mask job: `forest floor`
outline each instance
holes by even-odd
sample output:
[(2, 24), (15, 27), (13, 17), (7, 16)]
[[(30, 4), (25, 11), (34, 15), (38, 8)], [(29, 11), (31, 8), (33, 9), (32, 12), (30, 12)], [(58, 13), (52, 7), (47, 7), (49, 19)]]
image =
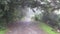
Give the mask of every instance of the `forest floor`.
[(44, 31), (38, 27), (38, 23), (35, 21), (19, 21), (15, 22), (15, 23), (10, 25), (7, 32), (5, 33), (8, 34), (46, 34), (48, 33)]
[(59, 34), (57, 32), (53, 31), (52, 32), (52, 28), (46, 24), (42, 22), (35, 21), (35, 20), (26, 19), (24, 20), (15, 22), (12, 24), (10, 24), (6, 33), (7, 34)]

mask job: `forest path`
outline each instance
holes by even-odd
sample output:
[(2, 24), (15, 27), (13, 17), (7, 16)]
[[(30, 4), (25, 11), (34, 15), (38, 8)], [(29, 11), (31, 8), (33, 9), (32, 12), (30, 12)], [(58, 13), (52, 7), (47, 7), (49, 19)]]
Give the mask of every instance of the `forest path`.
[(43, 31), (43, 30), (38, 27), (38, 22), (36, 21), (27, 21), (30, 19), (26, 19), (26, 21), (18, 21), (13, 24), (10, 25), (6, 34), (47, 34), (47, 33)]

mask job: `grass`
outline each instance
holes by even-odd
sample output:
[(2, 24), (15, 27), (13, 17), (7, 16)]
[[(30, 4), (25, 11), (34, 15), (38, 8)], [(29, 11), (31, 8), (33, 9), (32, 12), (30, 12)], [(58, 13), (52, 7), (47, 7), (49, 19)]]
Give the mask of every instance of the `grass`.
[(0, 30), (0, 34), (5, 34), (6, 30)]
[(49, 34), (59, 34), (55, 31), (52, 31), (53, 28), (52, 28), (44, 23), (41, 22), (39, 25), (40, 27), (41, 28), (46, 32)]

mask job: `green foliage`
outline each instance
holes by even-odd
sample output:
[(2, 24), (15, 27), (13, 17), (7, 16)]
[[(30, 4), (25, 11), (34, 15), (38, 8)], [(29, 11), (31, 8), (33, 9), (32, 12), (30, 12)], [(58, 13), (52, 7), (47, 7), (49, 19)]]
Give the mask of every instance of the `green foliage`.
[(40, 21), (42, 20), (43, 14), (37, 14), (39, 15), (36, 14), (35, 16), (35, 20)]
[[(14, 13), (14, 6), (13, 8), (14, 4), (13, 3), (11, 4), (10, 5), (9, 1), (5, 0), (0, 0), (0, 29), (3, 28), (5, 28), (10, 21), (13, 21)], [(13, 5), (12, 6), (12, 4), (13, 4)], [(12, 7), (12, 8), (11, 9), (11, 7)]]

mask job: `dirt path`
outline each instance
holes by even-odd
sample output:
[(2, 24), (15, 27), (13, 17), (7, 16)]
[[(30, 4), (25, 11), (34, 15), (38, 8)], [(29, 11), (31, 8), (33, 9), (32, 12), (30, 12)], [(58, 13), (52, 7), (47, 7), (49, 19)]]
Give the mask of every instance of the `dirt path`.
[(46, 34), (43, 30), (39, 29), (39, 28), (36, 22), (23, 22), (19, 21), (21, 22), (17, 22), (14, 24), (10, 25), (9, 29), (8, 27), (8, 32), (5, 34)]

